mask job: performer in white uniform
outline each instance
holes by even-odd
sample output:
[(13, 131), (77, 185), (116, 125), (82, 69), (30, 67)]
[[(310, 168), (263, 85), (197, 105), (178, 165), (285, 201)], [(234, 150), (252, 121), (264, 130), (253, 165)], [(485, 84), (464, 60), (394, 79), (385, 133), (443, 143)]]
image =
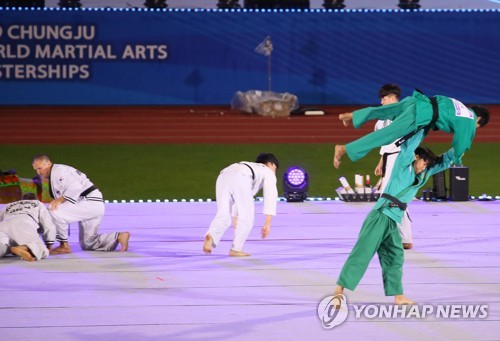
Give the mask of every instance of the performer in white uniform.
[(70, 166), (59, 164), (53, 164), (47, 155), (38, 155), (33, 158), (33, 167), (41, 177), (49, 180), (50, 194), (54, 200), (50, 202), (49, 209), (57, 229), (57, 239), (60, 243), (60, 246), (52, 250), (51, 254), (71, 253), (68, 241), (68, 224), (79, 221), (79, 240), (82, 250), (107, 251), (114, 251), (120, 243), (120, 251), (127, 251), (130, 232), (117, 232), (109, 234), (98, 234), (98, 230), (105, 211), (105, 207), (101, 193), (87, 177), (84, 173)]
[[(48, 211), (44, 204), (37, 200), (35, 193), (25, 193), (20, 201), (7, 204), (0, 212), (0, 257), (4, 256), (10, 252), (28, 261), (40, 260), (48, 256), (56, 237), (56, 228)], [(42, 233), (44, 242), (43, 243), (38, 232)]]
[(237, 226), (232, 247), (229, 253), (230, 256), (250, 256), (241, 250), (253, 226), (254, 218), (254, 196), (262, 189), (264, 198), (263, 213), (266, 217), (265, 223), (261, 231), (262, 238), (266, 238), (270, 231), (272, 216), (276, 215), (276, 210), (278, 194), (276, 184), (276, 170), (279, 166), (279, 162), (273, 154), (262, 153), (257, 157), (256, 162), (248, 162), (244, 161), (230, 165), (221, 171), (216, 183), (216, 191), (217, 213), (206, 233), (203, 249), (204, 253), (212, 253), (212, 248), (218, 245), (223, 234), (231, 224), (232, 212), (237, 215)]
[[(374, 171), (375, 175), (382, 176), (382, 179), (379, 191), (384, 192), (386, 186), (391, 176), (395, 161), (400, 151), (400, 147), (396, 146), (395, 141), (393, 143), (381, 147), (380, 152), (381, 158)], [(399, 102), (401, 90), (396, 84), (384, 84), (379, 91), (379, 97), (381, 101), (381, 105), (386, 105)], [(404, 249), (412, 249), (412, 242), (411, 219), (410, 221), (408, 210), (403, 213), (402, 224), (397, 223), (402, 240)], [(390, 120), (380, 120), (376, 122), (374, 129), (376, 131), (386, 127), (393, 122)]]

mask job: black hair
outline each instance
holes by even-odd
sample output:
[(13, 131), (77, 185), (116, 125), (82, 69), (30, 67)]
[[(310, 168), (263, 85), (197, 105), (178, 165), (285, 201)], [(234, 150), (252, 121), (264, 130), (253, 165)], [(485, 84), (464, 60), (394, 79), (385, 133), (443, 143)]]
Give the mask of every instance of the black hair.
[(480, 127), (482, 127), (486, 125), (489, 121), (490, 117), (490, 113), (489, 110), (482, 106), (474, 105), (470, 107), (474, 112), (479, 119), (478, 123)]
[(395, 84), (384, 84), (379, 90), (378, 96), (381, 99), (386, 96), (393, 94), (394, 95), (399, 99), (401, 95), (401, 90), (399, 86)]
[(37, 195), (36, 197), (35, 193), (29, 192), (23, 194), (21, 200), (37, 200)]
[(257, 156), (256, 161), (256, 163), (260, 163), (265, 164), (269, 162), (274, 164), (277, 167), (275, 168), (279, 168), (279, 162), (275, 155), (270, 153), (261, 153)]
[(438, 156), (428, 148), (423, 146), (420, 146), (415, 149), (415, 155), (416, 155), (421, 159), (425, 159), (423, 160), (427, 162), (427, 168), (431, 168), (438, 159)]

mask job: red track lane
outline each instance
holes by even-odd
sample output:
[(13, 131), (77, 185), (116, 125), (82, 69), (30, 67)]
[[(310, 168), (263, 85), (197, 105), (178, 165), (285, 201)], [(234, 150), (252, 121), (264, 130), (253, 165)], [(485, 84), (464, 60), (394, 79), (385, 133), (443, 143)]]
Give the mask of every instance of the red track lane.
[[(338, 114), (360, 108), (356, 106), (320, 107), (327, 113), (321, 116), (264, 117), (257, 115), (240, 113), (223, 106), (191, 106), (131, 106), (127, 107), (105, 106), (35, 106), (15, 107), (5, 106), (0, 109), (0, 144), (79, 144), (92, 143), (117, 144), (126, 143), (137, 144), (160, 143), (346, 143), (372, 131), (373, 125), (368, 124), (361, 129), (345, 128), (338, 119)], [(477, 131), (475, 142), (500, 142), (500, 122), (493, 119), (500, 114), (500, 105), (488, 106), (493, 117), (488, 126)], [(431, 142), (450, 142), (453, 135), (440, 132), (431, 132), (426, 141)]]

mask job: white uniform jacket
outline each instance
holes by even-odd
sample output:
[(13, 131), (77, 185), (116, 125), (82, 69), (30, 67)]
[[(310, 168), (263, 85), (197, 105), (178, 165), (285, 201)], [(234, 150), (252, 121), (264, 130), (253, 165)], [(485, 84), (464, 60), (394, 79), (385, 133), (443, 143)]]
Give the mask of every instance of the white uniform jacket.
[[(397, 146), (396, 145), (395, 143), (397, 140), (392, 143), (381, 147), (380, 150), (380, 155), (395, 153), (399, 152), (401, 148)], [(382, 129), (386, 127), (392, 123), (392, 121), (390, 120), (378, 120), (375, 125), (374, 130), (375, 131)]]
[[(59, 164), (53, 164), (49, 178), (50, 190), (50, 195), (54, 198), (64, 197), (65, 200), (73, 204), (81, 200), (82, 197), (86, 197), (87, 200), (94, 201), (103, 201), (101, 192), (97, 190), (92, 190), (92, 188), (97, 189), (84, 173), (70, 166)], [(84, 194), (87, 190), (88, 194)]]
[(261, 189), (263, 192), (263, 196), (264, 202), (262, 214), (275, 216), (276, 212), (278, 193), (276, 185), (277, 181), (275, 173), (268, 167), (262, 163), (258, 163), (245, 161), (241, 161), (241, 162), (233, 164), (223, 169), (221, 173), (233, 171), (237, 171), (247, 175), (252, 175), (252, 194), (255, 196)]
[(45, 244), (50, 245), (54, 244), (56, 236), (56, 228), (48, 211), (48, 210), (44, 204), (37, 200), (23, 200), (15, 202), (6, 205), (3, 210), (0, 211), (0, 222), (14, 219), (18, 217), (28, 216), (33, 220), (31, 226), (40, 233), (41, 233)]

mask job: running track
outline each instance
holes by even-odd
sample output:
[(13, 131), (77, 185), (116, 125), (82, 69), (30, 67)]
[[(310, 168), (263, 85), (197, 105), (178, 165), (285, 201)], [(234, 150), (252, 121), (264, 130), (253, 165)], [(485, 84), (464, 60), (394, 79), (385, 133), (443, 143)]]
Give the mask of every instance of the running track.
[[(372, 131), (374, 125), (368, 125), (361, 129), (345, 128), (338, 119), (338, 113), (350, 111), (361, 107), (352, 106), (320, 107), (327, 113), (323, 116), (264, 117), (254, 114), (243, 114), (224, 106), (100, 106), (5, 106), (0, 109), (0, 144), (108, 144), (134, 143), (138, 144), (159, 143), (345, 143)], [(500, 121), (493, 119), (500, 114), (500, 104), (489, 107), (493, 118), (487, 127), (478, 130), (475, 142), (500, 142)], [(440, 132), (430, 132), (427, 142), (451, 142), (451, 135)]]

